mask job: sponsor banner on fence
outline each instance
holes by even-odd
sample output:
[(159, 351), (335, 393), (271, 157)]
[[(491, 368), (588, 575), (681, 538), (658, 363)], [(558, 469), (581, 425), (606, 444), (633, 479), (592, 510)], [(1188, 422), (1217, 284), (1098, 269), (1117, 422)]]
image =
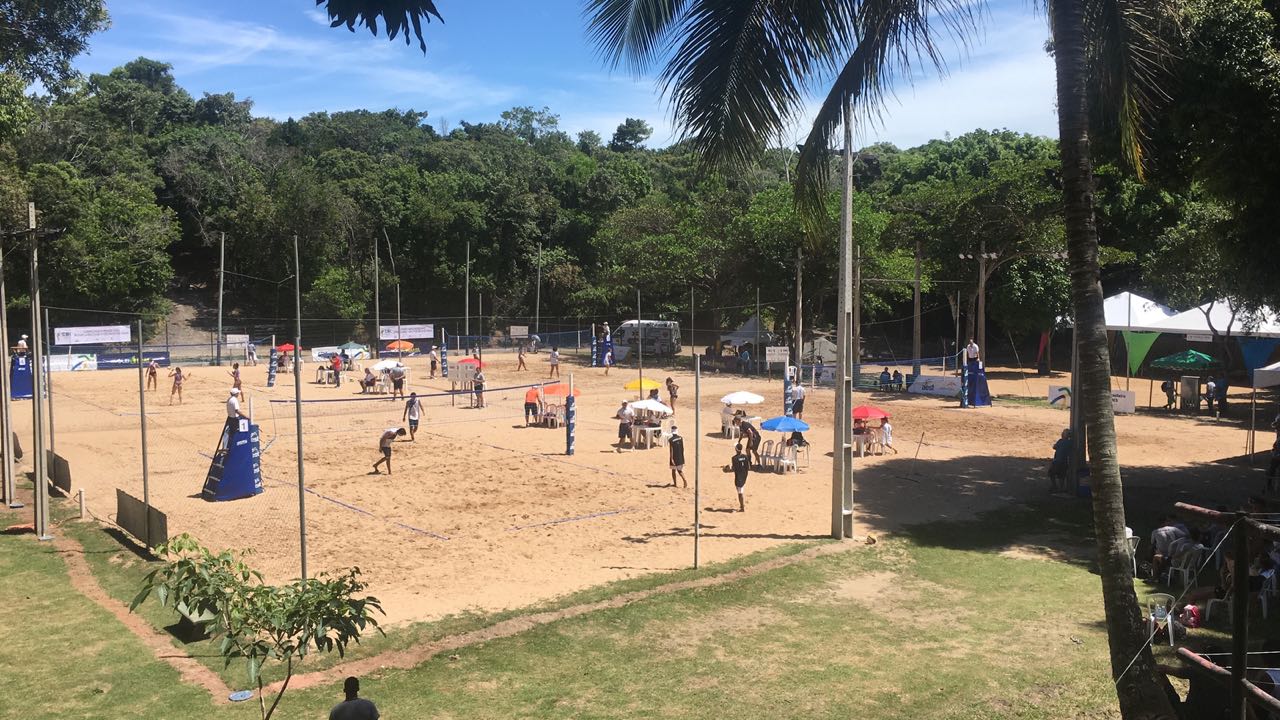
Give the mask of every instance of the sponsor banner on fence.
[(766, 363), (788, 363), (790, 358), (789, 352), (789, 348), (785, 346), (766, 346), (765, 351), (765, 357)]
[(411, 340), (418, 339), (434, 339), (434, 324), (419, 324), (417, 325), (379, 326), (379, 338), (386, 341), (401, 339)]
[[(1111, 397), (1113, 412), (1121, 414), (1136, 414), (1136, 393), (1132, 391), (1118, 390), (1112, 390)], [(1071, 404), (1071, 394), (1069, 386), (1050, 385), (1048, 389), (1048, 398), (1050, 405), (1056, 407), (1069, 408)]]
[(96, 354), (78, 354), (62, 355), (49, 355), (47, 359), (49, 370), (53, 372), (72, 371), (85, 371), (98, 369)]
[[(323, 347), (315, 347), (311, 349), (313, 361), (320, 362), (326, 362), (336, 355), (340, 355), (343, 351), (340, 347), (334, 346), (325, 346)], [(370, 353), (361, 349), (349, 349), (345, 351), (349, 359), (354, 360), (362, 360), (371, 357)]]
[(914, 379), (908, 388), (908, 392), (912, 393), (950, 397), (958, 396), (962, 390), (961, 378), (957, 376), (940, 376), (920, 375)]
[(1187, 342), (1203, 342), (1210, 343), (1214, 341), (1214, 337), (1212, 333), (1189, 333), (1184, 336)]
[[(124, 352), (120, 353), (97, 353), (97, 369), (115, 369), (136, 368), (138, 364), (138, 356), (136, 352)], [(159, 365), (167, 367), (170, 363), (169, 353), (165, 351), (143, 351), (144, 363), (148, 363), (153, 359), (157, 361)]]
[(224, 343), (227, 348), (235, 350), (245, 350), (248, 344), (250, 339), (248, 334), (226, 334)]
[(529, 336), (529, 326), (519, 326), (513, 325), (509, 327), (509, 337), (513, 339), (527, 339)]
[(115, 326), (89, 326), (54, 329), (54, 345), (72, 345), (118, 343), (126, 343), (131, 341), (131, 327), (127, 325), (119, 325)]

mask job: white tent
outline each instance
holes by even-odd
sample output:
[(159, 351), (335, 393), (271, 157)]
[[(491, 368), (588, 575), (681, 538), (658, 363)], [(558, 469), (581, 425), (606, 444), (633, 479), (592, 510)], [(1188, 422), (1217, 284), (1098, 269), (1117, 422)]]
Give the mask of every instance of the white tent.
[[(1126, 291), (1104, 299), (1104, 317), (1107, 330), (1148, 330), (1150, 325), (1167, 319), (1178, 314), (1175, 310), (1139, 295)], [(1066, 317), (1059, 317), (1056, 321), (1067, 327), (1072, 327), (1072, 321)]]
[(1278, 362), (1267, 366), (1255, 369), (1253, 373), (1253, 388), (1280, 386), (1280, 362)]
[(1178, 334), (1209, 335), (1215, 333), (1222, 335), (1229, 334), (1234, 337), (1280, 338), (1280, 320), (1273, 309), (1265, 307), (1256, 315), (1250, 315), (1240, 312), (1234, 314), (1228, 300), (1217, 300), (1147, 325), (1139, 329)]
[(752, 316), (735, 331), (722, 335), (720, 341), (735, 346), (740, 346), (746, 344), (755, 344), (758, 336), (762, 344), (772, 341), (772, 334), (765, 330), (758, 316)]
[(1257, 420), (1257, 406), (1256, 397), (1258, 388), (1280, 386), (1280, 361), (1267, 366), (1255, 369), (1253, 373), (1253, 389), (1251, 401), (1251, 424), (1247, 450), (1252, 460), (1253, 456), (1256, 452), (1255, 436)]
[(1122, 292), (1104, 300), (1104, 313), (1107, 330), (1121, 330), (1143, 328), (1154, 323), (1158, 323), (1176, 315), (1176, 311), (1159, 303), (1130, 292)]

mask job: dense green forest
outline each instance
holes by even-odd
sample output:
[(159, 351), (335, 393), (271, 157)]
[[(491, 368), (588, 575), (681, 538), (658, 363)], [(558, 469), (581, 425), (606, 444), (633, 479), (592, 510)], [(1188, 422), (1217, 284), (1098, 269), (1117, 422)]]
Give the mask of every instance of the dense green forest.
[[(538, 263), (542, 268), (541, 314), (545, 318), (613, 318), (633, 312), (636, 287), (643, 292), (646, 313), (687, 318), (692, 290), (702, 326), (731, 325), (749, 313), (758, 291), (777, 330), (791, 328), (797, 251), (803, 257), (806, 327), (829, 324), (834, 314), (837, 197), (831, 194), (827, 222), (806, 232), (795, 213), (790, 182), (796, 147), (769, 148), (754, 167), (730, 176), (705, 171), (685, 145), (648, 149), (649, 126), (641, 119), (569, 137), (550, 108), (513, 107), (496, 122), (434, 124), (428, 110), (360, 110), (277, 120), (254, 116), (252, 104), (230, 92), (194, 98), (176, 83), (168, 65), (142, 57), (108, 73), (47, 84), (57, 92), (27, 98), (19, 71), (0, 83), (0, 184), (4, 227), (24, 227), (26, 200), (38, 204), (41, 226), (66, 230), (44, 250), (45, 303), (102, 310), (164, 311), (166, 297), (193, 290), (209, 300), (216, 286), (219, 239), (226, 236), (228, 303), (243, 316), (268, 318), (292, 315), (293, 297), (278, 282), (294, 274), (292, 236), (299, 238), (304, 315), (318, 319), (372, 316), (375, 252), (380, 254), (383, 289), (400, 280), (404, 315), (446, 318), (463, 314), (465, 257), (470, 243), (472, 311), (482, 293), (487, 317), (532, 316)], [(1184, 3), (1188, 37), (1169, 111), (1153, 131), (1154, 171), (1143, 180), (1119, 169), (1115, 138), (1100, 136), (1097, 203), (1109, 291), (1133, 288), (1179, 307), (1229, 295), (1247, 306), (1276, 300), (1276, 193), (1280, 83), (1272, 12), (1252, 0)], [(999, 328), (1019, 335), (1045, 329), (1069, 307), (1064, 261), (1053, 256), (1063, 245), (1056, 141), (1003, 131), (979, 130), (908, 149), (876, 144), (858, 153), (855, 231), (862, 257), (864, 318), (901, 315), (919, 250), (929, 306), (948, 306), (973, 327), (979, 264), (961, 254), (990, 253), (987, 312)], [(24, 279), (10, 272), (10, 308), (25, 306)]]

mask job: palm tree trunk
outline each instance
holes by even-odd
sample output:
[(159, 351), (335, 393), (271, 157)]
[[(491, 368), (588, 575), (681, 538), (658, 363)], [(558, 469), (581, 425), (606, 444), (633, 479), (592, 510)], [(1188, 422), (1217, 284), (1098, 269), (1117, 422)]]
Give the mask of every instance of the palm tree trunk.
[(1101, 579), (1113, 678), (1121, 678), (1116, 686), (1121, 714), (1125, 719), (1176, 718), (1166, 693), (1167, 680), (1158, 675), (1147, 639), (1146, 623), (1138, 606), (1127, 547), (1122, 484), (1117, 461), (1114, 419), (1110, 399), (1109, 361), (1098, 260), (1098, 239), (1094, 222), (1093, 195), (1094, 180), (1090, 158), (1082, 4), (1079, 0), (1052, 0), (1050, 11), (1056, 69), (1065, 219), (1080, 375), (1080, 395), (1073, 398), (1087, 427), (1097, 556)]

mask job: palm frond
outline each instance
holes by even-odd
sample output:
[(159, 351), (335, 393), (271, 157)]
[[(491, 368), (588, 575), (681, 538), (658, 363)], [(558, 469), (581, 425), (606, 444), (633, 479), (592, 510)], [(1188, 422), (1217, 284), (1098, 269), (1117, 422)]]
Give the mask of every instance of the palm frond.
[(661, 76), (663, 91), (670, 96), (676, 119), (703, 162), (711, 166), (741, 166), (757, 156), (767, 139), (777, 136), (803, 108), (806, 83), (835, 64), (852, 46), (856, 0), (810, 0), (798, 2), (781, 0), (703, 1), (690, 7), (681, 27), (682, 41), (669, 60)]
[(946, 63), (939, 44), (943, 36), (950, 36), (963, 46), (971, 32), (976, 31), (983, 7), (961, 0), (862, 0), (856, 19), (856, 47), (841, 69), (816, 116), (799, 158), (797, 167), (796, 200), (803, 216), (807, 218), (821, 217), (831, 166), (829, 160), (833, 136), (842, 122), (845, 104), (853, 104), (856, 116), (873, 121), (879, 117), (885, 96), (896, 78), (909, 78), (916, 62), (931, 64), (940, 73), (946, 73)]
[(1088, 72), (1095, 82), (1098, 115), (1114, 123), (1120, 139), (1121, 153), (1140, 178), (1144, 176), (1151, 120), (1170, 98), (1165, 88), (1172, 79), (1168, 64), (1173, 51), (1170, 41), (1179, 31), (1174, 0), (1091, 0), (1085, 3), (1084, 16)]
[(443, 23), (443, 19), (432, 0), (316, 0), (316, 6), (324, 5), (332, 27), (344, 25), (353, 33), (357, 25), (367, 27), (373, 35), (377, 36), (378, 18), (382, 19), (388, 38), (393, 40), (403, 32), (406, 45), (410, 42), (410, 34), (416, 35), (421, 52), (426, 53), (426, 44), (421, 25), (423, 18), (429, 22), (432, 16)]
[(583, 14), (588, 18), (588, 34), (599, 48), (606, 63), (613, 67), (625, 63), (629, 70), (638, 75), (653, 65), (662, 49), (672, 27), (684, 13), (688, 0), (588, 0)]

